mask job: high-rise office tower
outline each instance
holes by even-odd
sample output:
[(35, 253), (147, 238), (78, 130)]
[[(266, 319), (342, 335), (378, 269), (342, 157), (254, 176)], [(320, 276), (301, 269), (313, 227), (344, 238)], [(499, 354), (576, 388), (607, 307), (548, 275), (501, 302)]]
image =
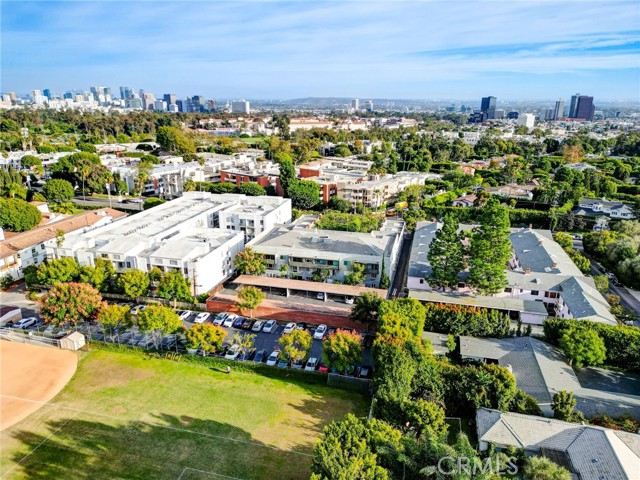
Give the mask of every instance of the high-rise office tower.
[(593, 103), (593, 97), (587, 96), (578, 96), (575, 114), (574, 118), (579, 119), (583, 119), (588, 121), (592, 121), (594, 116), (595, 111), (595, 107)]
[(164, 94), (163, 100), (165, 101), (167, 105), (175, 104), (177, 99), (177, 96), (174, 94)]
[(580, 97), (580, 93), (577, 93), (571, 97), (571, 101), (569, 111), (569, 118), (576, 118), (576, 111), (578, 99)]
[(359, 110), (359, 99), (352, 99), (351, 103), (351, 107), (355, 110)]
[(185, 112), (185, 102), (182, 100), (177, 100), (176, 103), (178, 112)]
[(143, 109), (145, 110), (149, 110), (153, 109), (155, 102), (155, 96), (151, 93), (143, 93), (142, 97), (141, 95)]
[(50, 89), (44, 89), (43, 91), (43, 95), (49, 100), (51, 100), (52, 96), (51, 91)]
[(373, 112), (373, 103), (371, 100), (367, 100), (366, 102), (365, 100), (365, 110), (368, 112)]
[(561, 118), (564, 118), (564, 100), (560, 99), (555, 103), (554, 113), (554, 117), (553, 120), (557, 120)]
[(495, 119), (496, 103), (496, 97), (492, 96), (487, 97), (483, 97), (481, 104), (481, 110), (483, 121), (490, 119)]
[(231, 112), (234, 113), (239, 113), (250, 114), (250, 102), (243, 99), (244, 100), (238, 101), (232, 101), (231, 104)]
[(191, 97), (190, 106), (190, 107), (189, 111), (194, 112), (203, 112), (205, 109), (205, 98), (201, 95), (196, 95)]

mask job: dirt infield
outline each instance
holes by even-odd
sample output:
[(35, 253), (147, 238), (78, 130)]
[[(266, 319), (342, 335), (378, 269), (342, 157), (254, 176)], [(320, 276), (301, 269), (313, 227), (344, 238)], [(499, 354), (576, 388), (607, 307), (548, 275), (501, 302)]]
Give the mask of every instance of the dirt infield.
[(0, 430), (6, 429), (31, 414), (55, 396), (71, 379), (77, 368), (77, 355), (73, 352), (58, 349), (4, 341), (0, 341)]

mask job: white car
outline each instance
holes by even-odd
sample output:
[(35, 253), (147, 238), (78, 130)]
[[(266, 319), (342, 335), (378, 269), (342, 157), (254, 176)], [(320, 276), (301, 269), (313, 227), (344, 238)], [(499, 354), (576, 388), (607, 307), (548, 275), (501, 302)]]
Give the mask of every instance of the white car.
[(293, 322), (288, 322), (290, 323), (287, 323), (283, 331), (284, 334), (290, 333), (294, 331), (295, 330), (297, 325)]
[(316, 298), (319, 300), (323, 300), (324, 302), (325, 298), (325, 294), (322, 292), (318, 292), (320, 293), (317, 293)]
[(145, 305), (135, 305), (130, 311), (131, 314), (133, 315), (137, 315), (138, 313), (147, 309), (147, 306)]
[(194, 320), (195, 323), (203, 323), (212, 315), (208, 312), (202, 312), (198, 314)]
[(213, 321), (213, 325), (219, 326), (223, 324), (224, 320), (225, 321), (229, 314), (225, 312), (222, 312), (217, 315), (216, 316)]
[(223, 327), (230, 327), (234, 324), (233, 323), (238, 316), (239, 315), (233, 314), (229, 314), (225, 319), (222, 324)]
[(323, 324), (322, 324), (317, 327), (313, 335), (314, 340), (315, 339), (322, 340), (326, 334), (327, 330), (327, 325)]
[(20, 320), (13, 325), (13, 328), (27, 328), (36, 324), (38, 320), (36, 317), (28, 317)]
[(191, 316), (193, 312), (188, 310), (184, 310), (184, 311), (179, 312), (179, 318), (184, 321), (185, 320), (186, 320)]
[(236, 360), (240, 354), (240, 346), (237, 344), (233, 344), (228, 350), (225, 356), (225, 359)]
[(305, 371), (315, 371), (316, 368), (319, 361), (317, 357), (311, 357), (307, 362), (304, 368)]
[(277, 364), (280, 351), (274, 350), (270, 355), (267, 360), (266, 365), (270, 366), (274, 366)]
[(354, 304), (354, 297), (350, 296), (346, 296), (348, 297), (345, 297), (345, 303), (348, 304)]
[(265, 324), (262, 330), (265, 333), (270, 333), (276, 330), (277, 328), (277, 322), (274, 320), (268, 320)]
[(252, 331), (257, 332), (261, 331), (261, 330), (265, 323), (265, 321), (261, 320), (257, 320), (253, 325), (251, 329)]

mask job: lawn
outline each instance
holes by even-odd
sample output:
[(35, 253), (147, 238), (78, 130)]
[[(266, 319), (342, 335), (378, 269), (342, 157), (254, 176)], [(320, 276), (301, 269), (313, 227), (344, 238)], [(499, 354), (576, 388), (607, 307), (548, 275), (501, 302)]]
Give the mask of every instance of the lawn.
[(94, 351), (84, 355), (74, 378), (52, 402), (0, 435), (1, 478), (156, 479), (187, 480), (231, 477), (243, 479), (283, 479), (308, 478), (313, 446), (325, 425), (349, 412), (366, 415), (367, 400), (358, 394), (327, 387), (233, 371), (230, 375), (214, 369), (122, 353)]

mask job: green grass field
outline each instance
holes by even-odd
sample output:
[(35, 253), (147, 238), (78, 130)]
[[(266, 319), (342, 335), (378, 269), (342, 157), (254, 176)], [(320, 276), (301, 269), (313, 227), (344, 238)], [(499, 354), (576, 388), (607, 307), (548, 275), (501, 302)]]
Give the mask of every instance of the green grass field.
[(26, 419), (0, 434), (0, 478), (151, 479), (190, 480), (224, 478), (255, 479), (259, 478), (282, 479), (308, 478), (313, 446), (325, 425), (349, 412), (365, 415), (368, 407), (366, 399), (361, 395), (327, 387), (233, 371), (230, 375), (214, 369), (121, 353), (94, 351), (84, 355), (74, 378), (54, 400)]

